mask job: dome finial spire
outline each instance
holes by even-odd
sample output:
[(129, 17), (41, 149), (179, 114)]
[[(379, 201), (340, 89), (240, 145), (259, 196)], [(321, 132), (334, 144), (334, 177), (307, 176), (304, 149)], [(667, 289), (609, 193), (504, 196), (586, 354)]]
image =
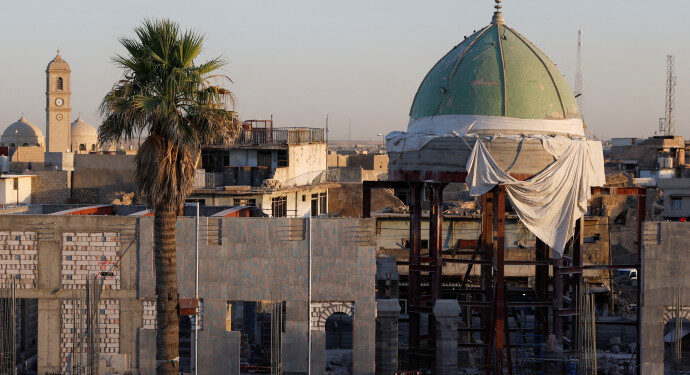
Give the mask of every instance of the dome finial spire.
[(504, 24), (504, 20), (502, 12), (501, 13), (502, 6), (501, 4), (502, 0), (494, 0), (496, 4), (495, 4), (494, 8), (496, 9), (493, 16), (492, 21), (493, 24), (502, 25)]

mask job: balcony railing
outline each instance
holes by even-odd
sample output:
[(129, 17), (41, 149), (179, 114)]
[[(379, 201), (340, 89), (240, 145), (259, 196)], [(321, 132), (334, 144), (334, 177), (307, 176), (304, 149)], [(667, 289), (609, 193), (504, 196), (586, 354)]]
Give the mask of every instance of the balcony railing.
[(254, 128), (241, 130), (239, 137), (235, 140), (235, 144), (240, 145), (281, 145), (325, 142), (325, 129), (321, 128), (296, 128), (278, 128), (270, 129)]
[(209, 173), (202, 170), (197, 170), (194, 178), (193, 187), (199, 189), (212, 189), (218, 186), (222, 186), (223, 180), (223, 173)]

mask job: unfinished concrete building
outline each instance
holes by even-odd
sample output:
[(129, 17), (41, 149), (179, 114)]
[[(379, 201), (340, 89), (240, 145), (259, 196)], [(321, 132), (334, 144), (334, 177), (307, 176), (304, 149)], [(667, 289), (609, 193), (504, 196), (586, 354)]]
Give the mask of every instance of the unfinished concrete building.
[[(407, 132), (393, 132), (386, 137), (389, 165), (388, 181), (368, 181), (364, 183), (364, 217), (369, 217), (372, 188), (409, 189), (408, 235), (396, 245), (408, 258), (398, 262), (400, 294), (406, 301), (407, 336), (401, 360), (401, 368), (439, 373), (480, 372), (499, 374), (509, 371), (562, 374), (577, 369), (596, 372), (596, 350), (592, 350), (595, 313), (585, 306), (595, 306), (596, 287), (586, 282), (595, 273), (622, 268), (640, 269), (640, 258), (626, 265), (612, 265), (598, 255), (600, 247), (585, 257), (585, 216), (592, 194), (631, 194), (639, 202), (637, 216), (638, 229), (645, 217), (645, 189), (598, 188), (605, 184), (602, 143), (587, 139), (573, 91), (551, 60), (527, 39), (505, 24), (499, 0), (491, 23), (467, 37), (436, 64), (423, 80), (412, 104)], [(480, 217), (464, 237), (450, 242), (443, 212), (443, 190), (450, 183), (466, 183), (471, 195), (480, 197)], [(524, 227), (535, 240), (515, 247), (516, 227)], [(511, 272), (530, 274), (533, 281), (514, 286), (507, 275)], [(423, 228), (422, 196), (425, 190), (431, 204), (427, 228)], [(429, 231), (425, 247), (422, 231)]]
[[(343, 366), (353, 374), (374, 374), (376, 308), (374, 289), (375, 272), (374, 219), (350, 219), (226, 218), (227, 207), (204, 207), (200, 218), (187, 216), (178, 218), (177, 241), (181, 321), (180, 353), (182, 372), (192, 372), (196, 357), (198, 374), (234, 374), (275, 370), (284, 374), (327, 373), (327, 367)], [(34, 364), (39, 374), (80, 373), (89, 365), (88, 355), (100, 359), (96, 365), (98, 374), (155, 373), (155, 278), (153, 268), (153, 217), (135, 214), (137, 207), (74, 207), (38, 206), (29, 213), (0, 216), (0, 282), (4, 291), (10, 283), (16, 283), (15, 297), (19, 301), (34, 301), (37, 305), (37, 318), (31, 330), (21, 331), (34, 338), (38, 349)], [(102, 286), (94, 290), (92, 281), (94, 277)]]

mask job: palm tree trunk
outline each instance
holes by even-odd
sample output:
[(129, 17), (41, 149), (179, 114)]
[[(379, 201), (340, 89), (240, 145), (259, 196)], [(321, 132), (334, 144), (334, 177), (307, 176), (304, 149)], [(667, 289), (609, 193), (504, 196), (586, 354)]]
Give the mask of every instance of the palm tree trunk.
[(156, 346), (157, 374), (179, 374), (179, 361), (175, 360), (179, 355), (179, 330), (178, 297), (175, 230), (176, 222), (176, 216), (173, 209), (155, 209), (154, 228), (154, 248), (156, 283), (157, 307), (157, 323)]

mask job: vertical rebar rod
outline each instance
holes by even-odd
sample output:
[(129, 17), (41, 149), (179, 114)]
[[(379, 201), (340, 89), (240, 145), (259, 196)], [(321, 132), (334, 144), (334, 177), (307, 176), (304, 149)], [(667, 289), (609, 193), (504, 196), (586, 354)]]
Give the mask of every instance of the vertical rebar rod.
[(195, 230), (195, 296), (197, 307), (194, 317), (194, 374), (197, 374), (198, 370), (198, 334), (199, 306), (199, 223), (200, 219), (199, 216), (199, 203), (197, 200), (196, 205)]
[(16, 278), (13, 276), (11, 279), (11, 339), (11, 346), (10, 369), (11, 373), (16, 375), (16, 311)]

